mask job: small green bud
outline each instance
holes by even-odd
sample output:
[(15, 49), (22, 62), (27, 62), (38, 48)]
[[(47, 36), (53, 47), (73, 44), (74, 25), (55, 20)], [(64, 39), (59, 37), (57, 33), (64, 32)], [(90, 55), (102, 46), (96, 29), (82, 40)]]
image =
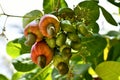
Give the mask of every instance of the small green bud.
[(59, 62), (61, 63), (58, 63), (57, 68), (60, 74), (63, 75), (67, 74), (69, 70), (69, 68), (67, 64), (63, 62)]
[(79, 50), (82, 46), (80, 41), (76, 42), (72, 41), (71, 44), (71, 48), (75, 50)]
[(60, 55), (55, 55), (53, 59), (53, 65), (57, 68), (58, 63), (63, 62), (65, 62), (67, 65), (69, 62), (69, 60)]
[(67, 34), (68, 38), (72, 41), (76, 41), (80, 40), (79, 35), (78, 37), (77, 33), (72, 32), (68, 32)]
[(65, 33), (62, 33), (58, 34), (56, 41), (56, 45), (59, 46), (61, 46), (65, 44), (66, 40), (66, 34)]
[(56, 44), (56, 42), (55, 38), (48, 38), (50, 39), (46, 38), (46, 42), (50, 48), (55, 48)]
[(72, 9), (68, 8), (60, 8), (58, 11), (58, 15), (62, 18), (66, 18), (66, 17), (70, 18), (74, 17), (74, 11)]
[(74, 28), (69, 20), (62, 20), (60, 25), (62, 30), (68, 32), (75, 32), (75, 28)]
[(82, 24), (78, 26), (77, 29), (79, 33), (80, 31), (80, 35), (81, 34), (84, 36), (88, 35), (89, 33), (86, 27), (84, 27), (86, 26)]
[(68, 45), (64, 45), (60, 47), (60, 51), (62, 56), (65, 58), (70, 59), (71, 55), (72, 57), (71, 49)]

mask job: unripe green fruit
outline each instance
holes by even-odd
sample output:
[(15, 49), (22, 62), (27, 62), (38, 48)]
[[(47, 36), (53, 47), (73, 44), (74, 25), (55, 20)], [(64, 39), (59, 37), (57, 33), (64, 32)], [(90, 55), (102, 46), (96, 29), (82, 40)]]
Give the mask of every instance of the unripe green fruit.
[(78, 32), (84, 36), (88, 35), (89, 33), (86, 27), (84, 26), (86, 25), (81, 24), (80, 23), (77, 27)]
[(80, 41), (76, 42), (72, 41), (71, 44), (71, 48), (75, 50), (80, 50), (80, 49), (82, 46)]
[(53, 59), (53, 64), (55, 67), (56, 69), (57, 67), (57, 65), (61, 62), (65, 62), (67, 65), (69, 62), (69, 60), (60, 55), (55, 55)]
[(66, 34), (65, 33), (62, 33), (58, 34), (56, 41), (56, 45), (59, 46), (61, 46), (65, 44), (66, 40)]
[(74, 17), (74, 11), (72, 9), (68, 8), (60, 8), (58, 11), (58, 15), (62, 18), (66, 18), (66, 17), (70, 18)]
[(72, 57), (71, 48), (69, 46), (65, 45), (64, 45), (60, 47), (60, 51), (62, 56), (67, 59), (70, 59), (71, 55)]
[(63, 61), (62, 57), (63, 59), (63, 57), (59, 55), (55, 55), (53, 59), (53, 64), (56, 68), (58, 64), (58, 63)]
[(51, 39), (46, 38), (46, 42), (50, 48), (55, 48), (56, 44), (56, 42), (55, 38), (49, 38)]
[(63, 62), (60, 62), (57, 66), (57, 68), (60, 74), (63, 75), (67, 74), (69, 70), (69, 68), (67, 64)]
[(68, 73), (69, 69), (68, 64), (69, 64), (69, 60), (60, 55), (55, 55), (53, 60), (53, 64), (57, 70), (58, 70), (61, 75), (64, 75)]
[(62, 30), (68, 32), (75, 32), (75, 30), (70, 21), (68, 20), (62, 20), (60, 25)]
[[(82, 35), (86, 37), (90, 37), (94, 34), (92, 34), (93, 32), (92, 31), (93, 29), (89, 27), (91, 26), (87, 26), (83, 23), (79, 23), (78, 21), (77, 26), (77, 31)], [(94, 26), (96, 25), (97, 27), (96, 23)], [(94, 29), (95, 29), (96, 28), (94, 28)]]
[(72, 41), (76, 41), (80, 40), (77, 34), (78, 33), (72, 32), (68, 32), (67, 34), (68, 38)]

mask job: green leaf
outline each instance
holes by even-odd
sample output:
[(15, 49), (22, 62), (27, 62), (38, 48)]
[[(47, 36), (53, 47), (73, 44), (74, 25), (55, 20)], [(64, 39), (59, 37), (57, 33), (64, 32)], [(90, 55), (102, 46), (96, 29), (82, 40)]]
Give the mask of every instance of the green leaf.
[(112, 37), (116, 37), (120, 35), (120, 32), (116, 31), (109, 31), (107, 34), (107, 35)]
[[(105, 48), (107, 43), (105, 38), (99, 35), (94, 35), (91, 37), (87, 38), (85, 37), (81, 39), (81, 41), (82, 49), (81, 47), (82, 55), (83, 55), (87, 57), (94, 58), (101, 54), (102, 51), (103, 53), (104, 48)], [(97, 46), (97, 47), (96, 48), (96, 46)]]
[(17, 72), (12, 75), (12, 79), (10, 80), (19, 80), (19, 78), (24, 74), (20, 72)]
[[(73, 76), (74, 74), (73, 80), (85, 80), (83, 79), (88, 80), (92, 80), (92, 76), (91, 78), (89, 74), (88, 75), (88, 70), (91, 65), (89, 64), (75, 64), (73, 68)], [(90, 79), (85, 79), (88, 78)]]
[(23, 27), (27, 26), (26, 25), (34, 20), (38, 19), (43, 15), (41, 11), (37, 10), (32, 10), (34, 11), (31, 11), (27, 13), (23, 16)]
[[(51, 65), (50, 63), (49, 65), (48, 65), (44, 68), (43, 69), (39, 68), (38, 70), (33, 72), (34, 76), (33, 74), (30, 78), (29, 76), (28, 74), (28, 79), (25, 79), (27, 80), (31, 79), (29, 80), (47, 80), (47, 78), (50, 74), (52, 70)], [(51, 80), (50, 78), (49, 80)], [(23, 78), (24, 80), (24, 77)], [(21, 78), (21, 80), (22, 80), (22, 79)]]
[(101, 5), (100, 7), (105, 18), (107, 22), (115, 26), (119, 25), (117, 23), (109, 12), (105, 10)]
[(92, 74), (91, 76), (88, 72), (89, 71), (87, 71), (84, 76), (85, 80), (93, 80)]
[(81, 44), (80, 42), (81, 46), (78, 52), (78, 54), (82, 55), (83, 61), (84, 59), (87, 63), (88, 62), (92, 64), (92, 67), (96, 67), (96, 65), (100, 63), (102, 60), (103, 62), (103, 51), (107, 44), (106, 39), (105, 38), (101, 36), (96, 34), (97, 35), (94, 35), (90, 37), (84, 37), (82, 38), (81, 36)]
[(115, 0), (106, 0), (108, 1), (114, 5), (118, 7), (120, 7), (120, 2), (116, 3), (118, 2), (115, 2)]
[(97, 66), (95, 70), (99, 77), (103, 79), (101, 80), (120, 80), (120, 62), (110, 61), (105, 61), (107, 62), (103, 62)]
[[(96, 21), (99, 17), (99, 7), (97, 3), (98, 2), (92, 1), (82, 1), (84, 2), (80, 2), (74, 9), (76, 15), (78, 20), (85, 21), (87, 23), (88, 23), (92, 21)], [(93, 8), (93, 6), (94, 6), (94, 7)]]
[(16, 39), (7, 43), (6, 50), (8, 54), (9, 55), (13, 58), (15, 58), (20, 55), (20, 52), (21, 46), (18, 42), (17, 44), (18, 39)]
[(22, 38), (18, 38), (14, 40), (8, 42), (6, 48), (6, 50), (8, 54), (9, 55), (13, 58), (15, 58), (21, 54), (28, 53), (30, 52), (31, 47), (25, 46), (24, 43), (25, 39), (26, 41), (25, 37), (20, 37)]
[(88, 73), (88, 71), (83, 74), (85, 75), (74, 75), (74, 76), (73, 80), (93, 80), (92, 76)]
[(49, 12), (55, 11), (60, 8), (68, 7), (68, 6), (65, 0), (44, 0), (43, 3), (44, 13), (46, 14), (47, 13), (51, 13)]
[(14, 67), (17, 71), (26, 72), (31, 70), (35, 68), (37, 66), (32, 62), (31, 58), (30, 53), (26, 54), (23, 54), (15, 59), (12, 60), (12, 63)]
[(119, 9), (119, 15), (120, 13), (120, 7)]
[(73, 73), (76, 75), (81, 75), (85, 73), (86, 71), (87, 73), (87, 71), (90, 66), (90, 64), (76, 64), (73, 69)]
[(99, 33), (99, 25), (95, 22), (93, 22), (87, 25), (88, 32), (89, 31), (95, 33)]
[(24, 43), (26, 39), (24, 36), (20, 38), (18, 38), (18, 42), (21, 46), (20, 54), (29, 53), (30, 53), (31, 47), (32, 46), (26, 46)]
[(59, 78), (60, 77), (61, 77), (59, 74), (58, 70), (55, 68), (53, 68), (52, 73), (52, 80), (55, 80)]
[(116, 61), (120, 62), (120, 57), (118, 57)]
[(80, 61), (82, 61), (82, 57), (78, 54), (72, 54), (71, 60), (73, 60), (71, 61), (75, 63), (75, 64)]
[[(50, 65), (48, 65), (48, 66), (42, 69), (40, 68), (36, 68), (32, 71), (24, 74), (21, 76), (19, 80), (48, 80), (47, 78), (50, 74), (52, 69), (51, 70)], [(50, 78), (49, 80), (52, 80)]]
[(31, 72), (31, 73), (24, 74), (21, 78), (18, 79), (21, 80), (43, 80), (41, 76), (39, 75), (40, 76), (34, 79), (30, 79), (34, 76), (35, 76), (35, 73)]
[(2, 74), (0, 74), (0, 80), (8, 80), (8, 78)]
[(60, 6), (59, 8), (61, 8), (68, 7), (68, 6), (65, 0), (60, 0), (60, 4), (59, 2)]
[(108, 54), (108, 59), (106, 60), (111, 60), (116, 61), (120, 56), (120, 42), (118, 41), (119, 42), (115, 42), (117, 43), (112, 46), (111, 47)]
[(120, 57), (120, 42), (114, 46), (113, 57), (112, 59), (115, 60)]
[(38, 76), (34, 79), (31, 78), (34, 77), (37, 73), (38, 72), (42, 70), (40, 69), (35, 69), (34, 71), (27, 73), (23, 74), (18, 80), (43, 80), (41, 75)]

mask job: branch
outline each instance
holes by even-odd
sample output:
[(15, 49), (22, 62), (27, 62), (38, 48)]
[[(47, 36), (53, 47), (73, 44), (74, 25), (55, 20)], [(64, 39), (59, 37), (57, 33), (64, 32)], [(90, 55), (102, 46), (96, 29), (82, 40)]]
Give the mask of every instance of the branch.
[(16, 17), (23, 18), (23, 16), (11, 15), (4, 13), (0, 14), (0, 15), (4, 15), (8, 17)]
[(1, 5), (0, 3), (0, 7), (3, 13), (5, 13)]
[(3, 13), (1, 14), (0, 15), (3, 15), (9, 17), (13, 17), (24, 18), (33, 18), (29, 16), (22, 16), (12, 15), (4, 13)]
[(19, 16), (6, 14), (3, 9), (0, 3), (0, 7), (2, 11), (2, 14), (0, 14), (1, 15), (4, 15), (8, 17), (18, 17), (23, 18), (23, 16)]

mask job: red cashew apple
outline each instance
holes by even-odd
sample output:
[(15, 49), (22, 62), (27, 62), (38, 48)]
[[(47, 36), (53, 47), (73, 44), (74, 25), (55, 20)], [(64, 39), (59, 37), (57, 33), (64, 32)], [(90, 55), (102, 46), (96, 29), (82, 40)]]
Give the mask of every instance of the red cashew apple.
[(45, 14), (45, 15), (41, 17), (39, 24), (39, 26), (40, 30), (43, 35), (44, 36), (50, 38), (54, 37), (59, 30), (60, 28), (59, 24), (60, 26), (60, 23), (57, 17), (51, 14)]
[(34, 21), (30, 23), (25, 27), (24, 31), (24, 35), (26, 38), (27, 39), (25, 43), (26, 45), (31, 46), (36, 42), (41, 41), (43, 37), (43, 36), (39, 30), (39, 24), (35, 21)]
[(53, 57), (53, 50), (47, 45), (45, 41), (39, 41), (41, 42), (37, 42), (32, 46), (31, 51), (31, 58), (34, 63), (37, 64), (42, 68), (43, 68), (50, 63)]

